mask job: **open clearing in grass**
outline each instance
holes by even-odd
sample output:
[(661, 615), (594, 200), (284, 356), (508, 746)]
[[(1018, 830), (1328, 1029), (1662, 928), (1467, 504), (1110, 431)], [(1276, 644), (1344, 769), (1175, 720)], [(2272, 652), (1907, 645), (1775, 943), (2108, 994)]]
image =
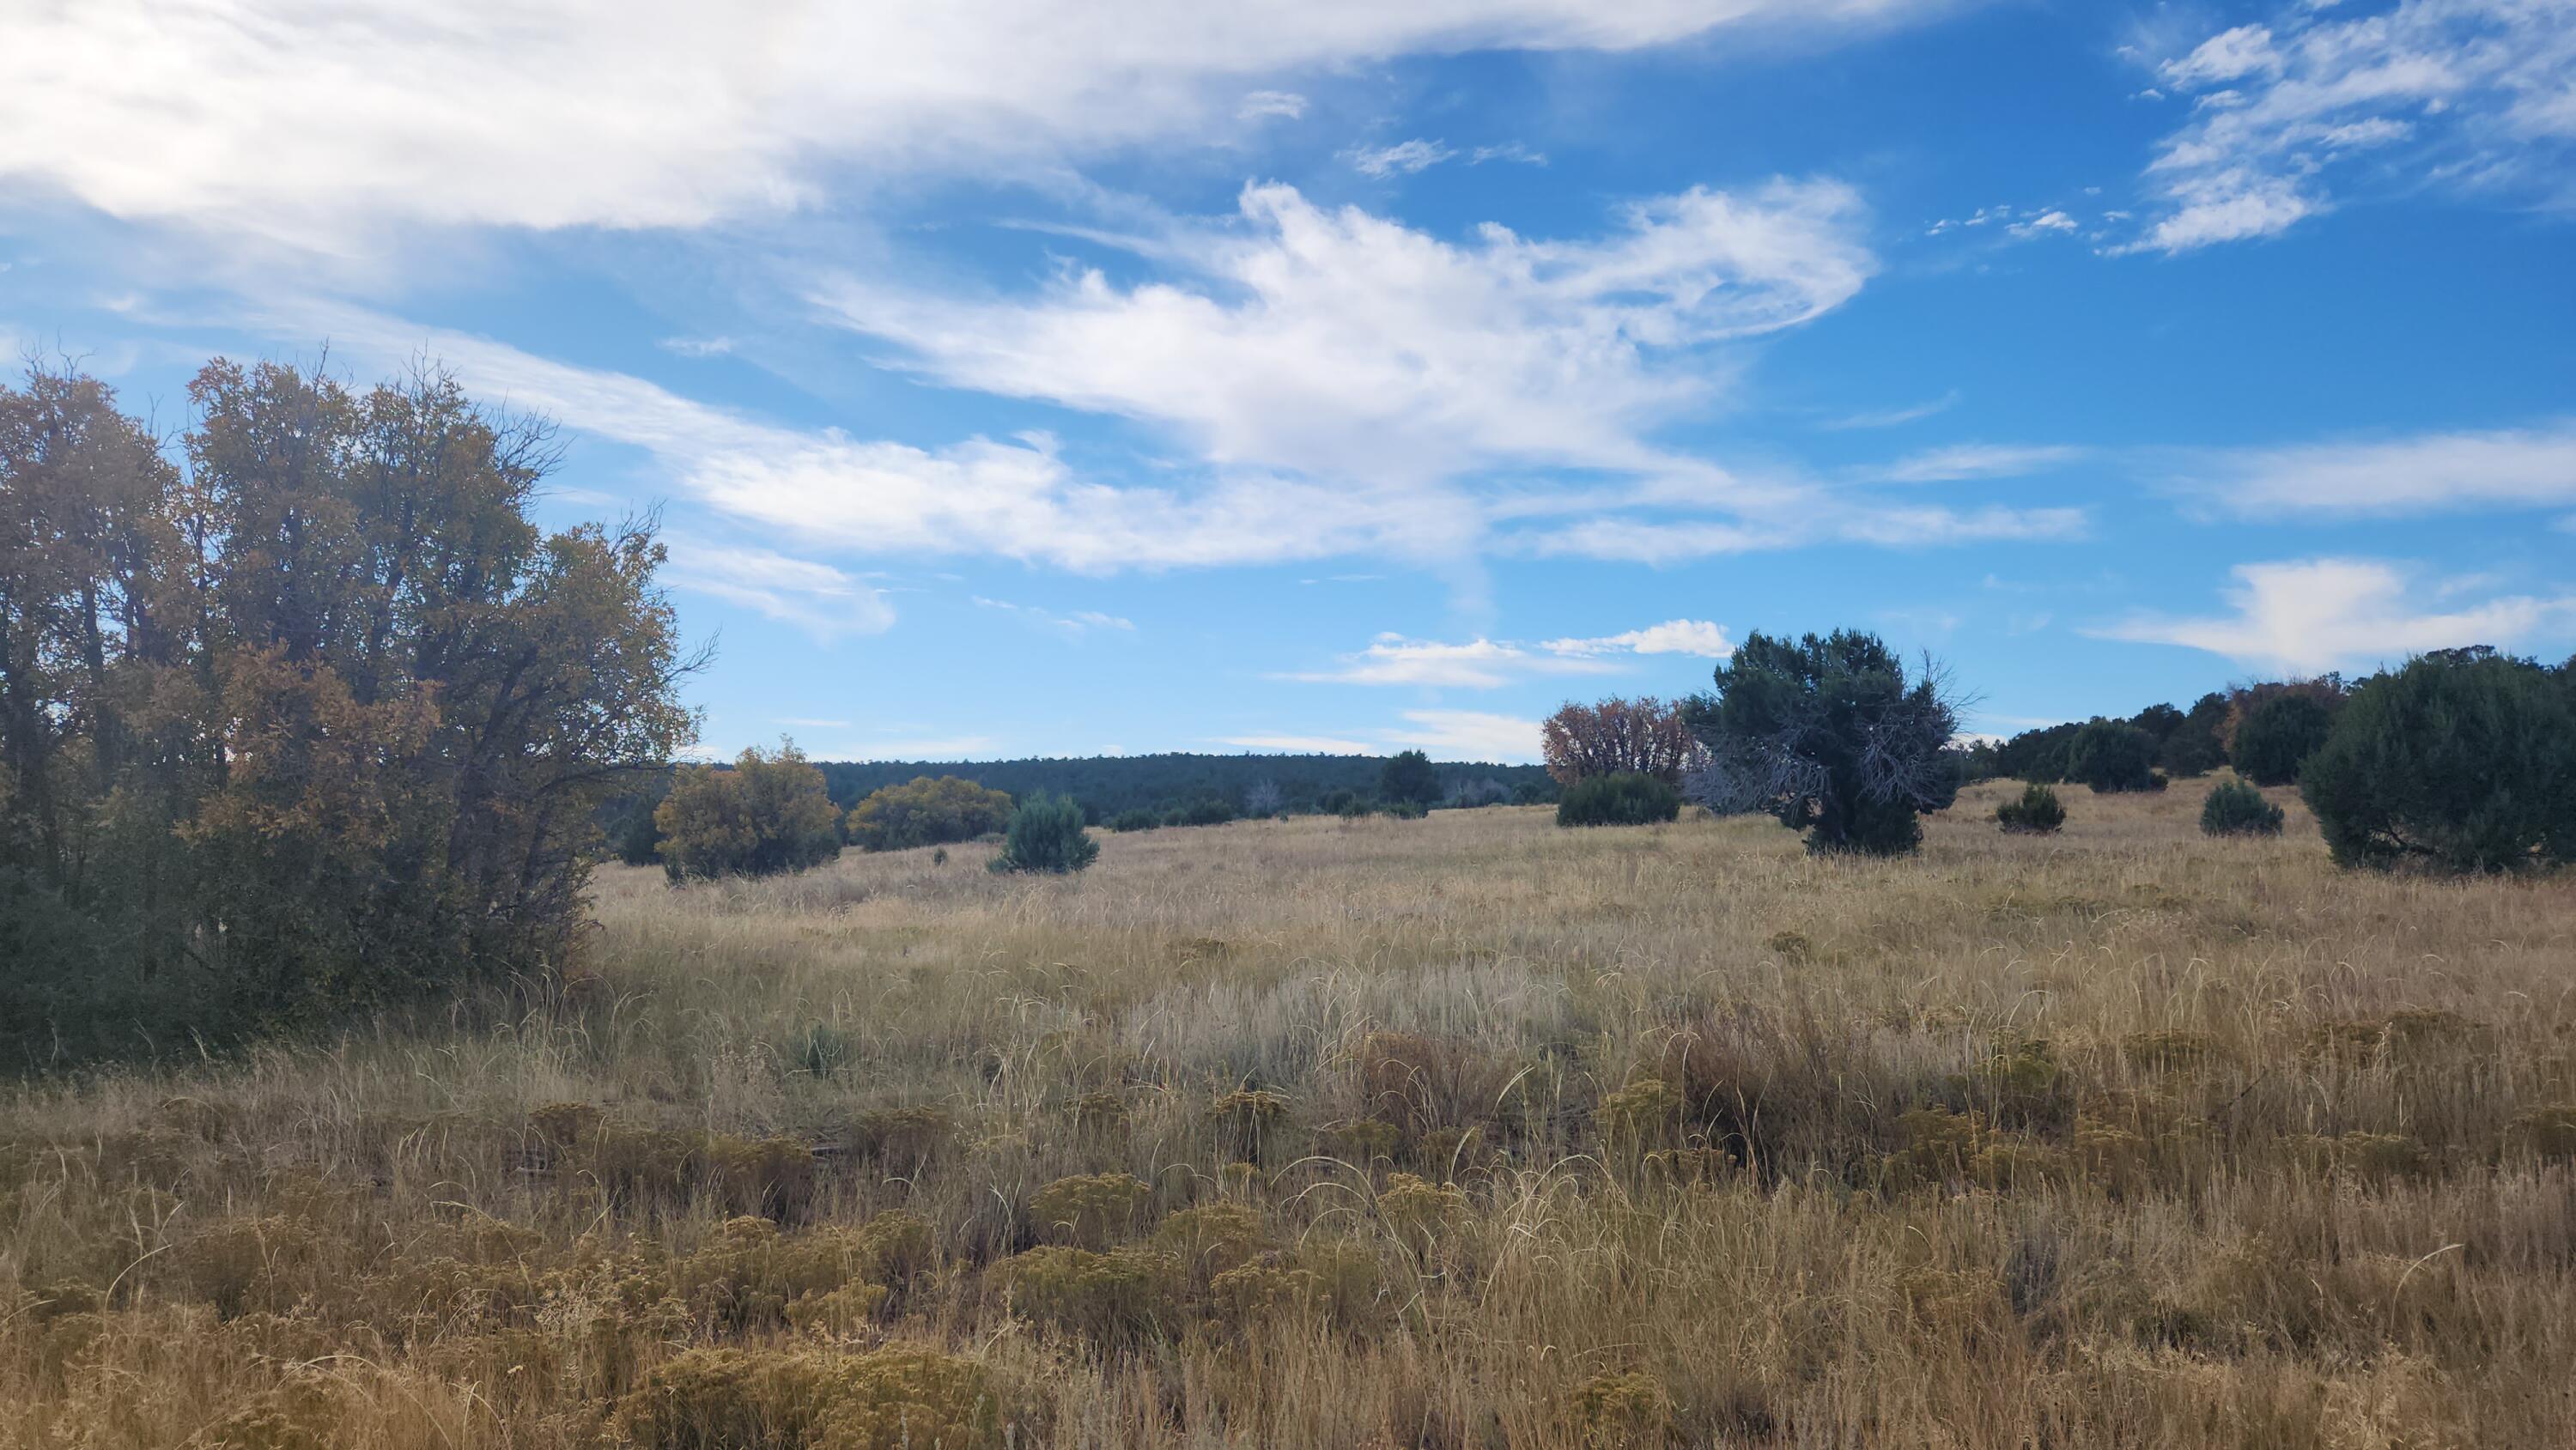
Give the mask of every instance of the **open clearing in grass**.
[(794, 879), (667, 888), (658, 872), (609, 870), (588, 962), (532, 1008), (469, 1011), (231, 1065), (15, 1090), (0, 1124), (0, 1446), (874, 1446), (2321, 1445), (2570, 1444), (2576, 1431), (2576, 895), (2565, 880), (2445, 882), (2336, 872), (2296, 803), (2281, 839), (2209, 840), (2196, 828), (2200, 793), (2070, 798), (2061, 835), (2005, 836), (1990, 821), (2002, 782), (1971, 790), (1906, 861), (1814, 860), (1767, 820), (1562, 832), (1543, 808), (1440, 812), (1423, 821), (1297, 819), (1103, 837), (1099, 864), (1074, 879), (997, 878), (973, 850), (858, 856)]

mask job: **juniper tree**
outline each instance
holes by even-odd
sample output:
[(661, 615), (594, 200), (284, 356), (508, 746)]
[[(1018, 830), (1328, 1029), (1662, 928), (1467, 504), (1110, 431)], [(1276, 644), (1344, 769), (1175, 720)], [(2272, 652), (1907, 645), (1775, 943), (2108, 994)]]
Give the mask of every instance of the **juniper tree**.
[(1946, 808), (1957, 798), (1958, 772), (1946, 753), (1956, 729), (1956, 709), (1940, 672), (1928, 659), (1912, 680), (1899, 659), (1874, 634), (1840, 631), (1793, 641), (1754, 633), (1715, 671), (1713, 692), (1685, 701), (1685, 715), (1709, 757), (1687, 780), (1686, 796), (1718, 813), (1768, 813), (1791, 828), (1806, 831), (1810, 851), (1891, 855), (1911, 851), (1920, 841), (1919, 813)]

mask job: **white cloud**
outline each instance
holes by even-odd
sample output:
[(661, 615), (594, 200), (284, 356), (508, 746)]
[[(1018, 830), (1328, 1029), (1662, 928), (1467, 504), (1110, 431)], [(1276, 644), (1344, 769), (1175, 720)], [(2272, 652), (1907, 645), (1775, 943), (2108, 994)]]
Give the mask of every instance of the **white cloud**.
[[(676, 489), (739, 523), (757, 526), (801, 551), (1003, 557), (1094, 574), (1368, 555), (1447, 567), (1488, 552), (1661, 561), (1839, 540), (1902, 545), (2077, 536), (2085, 525), (2081, 509), (1899, 508), (1799, 479), (1752, 479), (1603, 432), (1584, 439), (1471, 442), (1478, 426), (1501, 427), (1508, 407), (1452, 389), (1458, 380), (1427, 375), (1401, 417), (1372, 419), (1325, 374), (1310, 393), (1347, 411), (1274, 407), (1282, 432), (1263, 432), (1253, 389), (1265, 376), (1249, 353), (1240, 359), (1243, 419), (1232, 418), (1233, 390), (1206, 414), (1229, 441), (1207, 467), (1160, 470), (1149, 485), (1086, 477), (1041, 433), (928, 447), (778, 426), (684, 398), (637, 377), (556, 363), (486, 339), (322, 304), (231, 314), (228, 322), (303, 345), (319, 337), (360, 367), (397, 368), (422, 355), (445, 362), (476, 395), (544, 413), (575, 430), (648, 449)], [(1625, 484), (1540, 489), (1457, 475), (1466, 470), (1568, 463), (1610, 473), (1624, 464), (1636, 472)], [(1333, 422), (1381, 445), (1375, 456), (1329, 436)], [(731, 581), (731, 587), (780, 593), (757, 578)], [(1465, 457), (1438, 456), (1445, 438)], [(1253, 466), (1275, 452), (1283, 466)]]
[(1237, 108), (1238, 117), (1244, 119), (1275, 117), (1290, 119), (1301, 119), (1308, 106), (1307, 98), (1300, 93), (1275, 90), (1256, 90), (1245, 94)]
[(1504, 763), (1533, 761), (1540, 755), (1540, 725), (1536, 720), (1483, 712), (1444, 710), (1401, 711), (1404, 725), (1388, 733), (1393, 741), (1446, 758)]
[(1525, 144), (1516, 141), (1498, 145), (1478, 146), (1469, 155), (1470, 165), (1481, 165), (1498, 161), (1544, 167), (1550, 163), (1547, 154), (1529, 149)]
[(1879, 482), (1909, 484), (2022, 476), (2050, 469), (2082, 457), (2085, 450), (2070, 446), (1962, 444), (1920, 451), (1881, 467), (1861, 471), (1863, 477)]
[(1213, 7), (1147, 0), (1070, 7), (1048, 0), (711, 7), (682, 0), (447, 0), (433, 8), (395, 0), (86, 0), (13, 7), (0, 57), (0, 176), (55, 189), (120, 218), (177, 219), (326, 251), (359, 247), (350, 230), (367, 224), (678, 227), (794, 207), (818, 192), (824, 175), (929, 170), (1031, 173), (1086, 152), (1176, 137), (1220, 143), (1234, 126), (1293, 111), (1287, 90), (1244, 86), (1406, 55), (1488, 49), (1634, 49), (1724, 30), (1829, 32), (1938, 12), (1946, 0), (1648, 0), (1605, 7), (1590, 0), (1433, 0), (1399, 6), (1350, 0)]
[(845, 280), (818, 288), (818, 299), (855, 329), (904, 345), (925, 374), (950, 385), (1155, 421), (1179, 431), (1216, 464), (1420, 482), (1498, 465), (1653, 470), (1668, 462), (1640, 430), (1714, 394), (1716, 377), (1699, 355), (1710, 345), (1802, 324), (1850, 300), (1876, 265), (1860, 242), (1858, 197), (1838, 183), (1779, 181), (1743, 197), (1701, 189), (1627, 204), (1609, 237), (1575, 242), (1528, 240), (1492, 224), (1456, 245), (1351, 207), (1328, 211), (1281, 184), (1246, 187), (1233, 229), (1180, 232), (1158, 243), (1158, 254), (1194, 275), (1122, 288), (1097, 271), (1075, 272), (1035, 297), (978, 299)]
[(1860, 412), (1829, 421), (1821, 425), (1832, 430), (1871, 430), (1895, 427), (1927, 418), (1949, 410), (1963, 400), (1964, 393), (1954, 388), (1940, 397), (1921, 404), (1884, 410)]
[(1069, 614), (1060, 614), (1041, 608), (980, 596), (972, 596), (977, 606), (1009, 613), (1041, 627), (1077, 637), (1099, 629), (1134, 632), (1136, 627), (1131, 620), (1097, 611), (1076, 611)]
[(2271, 31), (2262, 25), (2248, 24), (2225, 31), (2203, 42), (2185, 57), (2164, 63), (2157, 69), (2169, 85), (2186, 90), (2231, 82), (2255, 73), (2279, 74), (2283, 60), (2273, 48)]
[(1373, 178), (1384, 179), (1397, 174), (1415, 174), (1456, 156), (1457, 152), (1439, 142), (1417, 138), (1382, 147), (1354, 147), (1342, 153), (1342, 157), (1356, 170)]
[(2437, 610), (2424, 607), (2443, 596), (2439, 584), (2420, 585), (2409, 570), (2373, 559), (2324, 559), (2240, 565), (2233, 572), (2239, 583), (2222, 594), (2236, 612), (2229, 616), (2193, 618), (2143, 617), (2086, 632), (2105, 638), (2182, 645), (2209, 651), (2251, 667), (2301, 675), (2385, 663), (2428, 650), (2474, 644), (2505, 647), (2576, 621), (2576, 595), (2498, 597), (2467, 609)]
[(1540, 647), (1554, 654), (1572, 656), (1593, 656), (1622, 653), (1643, 655), (1680, 654), (1719, 659), (1732, 655), (1734, 647), (1723, 628), (1713, 622), (1678, 619), (1645, 628), (1598, 638), (1564, 638), (1546, 642)]
[(705, 338), (673, 337), (663, 339), (657, 344), (663, 349), (684, 357), (700, 359), (731, 354), (737, 345), (733, 339), (721, 336)]
[(760, 549), (706, 544), (683, 537), (666, 538), (670, 556), (663, 578), (672, 587), (717, 597), (799, 627), (823, 644), (847, 635), (881, 633), (895, 622), (894, 610), (879, 590), (837, 568)]
[(2563, 203), (2570, 197), (2566, 167), (2576, 144), (2576, 7), (2567, 0), (2402, 0), (2394, 9), (2340, 20), (2307, 6), (2284, 11), (2272, 26), (2242, 25), (2216, 35), (2157, 68), (2169, 88), (2195, 97), (2194, 118), (2162, 142), (2147, 174), (2168, 205), (2142, 238), (2118, 250), (2184, 251), (2221, 242), (2274, 235), (2332, 206), (2337, 175), (2363, 153), (2412, 144), (2387, 167), (2388, 185), (2409, 187), (2427, 178), (2476, 190), (2537, 192)]
[(2079, 228), (2075, 219), (2062, 210), (2051, 209), (2009, 225), (2008, 231), (2017, 238), (2030, 239), (2054, 233), (2072, 233)]
[(1609, 667), (1591, 660), (1534, 653), (1517, 644), (1480, 638), (1461, 644), (1412, 639), (1388, 632), (1329, 671), (1287, 673), (1283, 678), (1307, 682), (1390, 686), (1489, 688), (1501, 686), (1518, 675), (1537, 673), (1598, 673)]
[(2386, 440), (2326, 443), (2194, 453), (2172, 468), (2173, 483), (2236, 513), (2261, 517), (2306, 513), (2391, 516), (2480, 509), (2556, 508), (2576, 503), (2576, 420), (2523, 429), (2432, 434)]

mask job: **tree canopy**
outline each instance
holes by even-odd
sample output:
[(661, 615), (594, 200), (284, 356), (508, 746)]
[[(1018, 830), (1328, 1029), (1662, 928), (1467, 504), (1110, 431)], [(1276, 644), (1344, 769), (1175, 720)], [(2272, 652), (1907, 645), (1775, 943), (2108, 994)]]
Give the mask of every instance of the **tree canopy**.
[(649, 521), (541, 533), (527, 507), (556, 458), (549, 428), (476, 408), (452, 378), (428, 371), (362, 392), (288, 366), (216, 361), (189, 385), (196, 422), (171, 458), (95, 379), (40, 370), (0, 392), (0, 1048), (47, 1062), (212, 1039), (560, 962), (573, 945), (598, 807), (693, 736), (676, 684), (691, 665), (654, 576), (663, 556)]
[(1807, 834), (1811, 851), (1901, 854), (1920, 843), (1919, 812), (1944, 809), (1955, 800), (1960, 779), (1947, 751), (1956, 729), (1956, 712), (1930, 664), (1910, 680), (1902, 663), (1875, 634), (1840, 631), (1793, 641), (1755, 632), (1715, 671), (1713, 692), (1685, 702), (1685, 716), (1709, 753), (1708, 763), (1691, 776), (1690, 798), (1720, 813), (1764, 812)]

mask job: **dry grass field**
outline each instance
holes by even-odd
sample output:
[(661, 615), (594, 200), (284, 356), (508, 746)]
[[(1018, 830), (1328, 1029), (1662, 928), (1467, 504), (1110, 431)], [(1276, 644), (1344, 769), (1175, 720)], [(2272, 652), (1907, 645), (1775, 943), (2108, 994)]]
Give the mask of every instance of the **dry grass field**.
[(1302, 819), (1107, 837), (1097, 866), (1070, 880), (990, 876), (978, 849), (858, 856), (802, 878), (669, 889), (655, 872), (607, 870), (590, 961), (547, 999), (186, 1072), (17, 1089), (0, 1106), (0, 1445), (11, 1447), (712, 1447), (2557, 1446), (2576, 1444), (2576, 893), (2565, 880), (2441, 882), (2338, 873), (2298, 808), (2278, 841), (2205, 840), (2192, 785), (2154, 797), (2070, 797), (2062, 836), (2004, 837), (1987, 819), (2001, 787), (1972, 791), (1908, 861), (1819, 861), (1764, 819), (1560, 832), (1543, 809), (1442, 812), (1422, 821)]

